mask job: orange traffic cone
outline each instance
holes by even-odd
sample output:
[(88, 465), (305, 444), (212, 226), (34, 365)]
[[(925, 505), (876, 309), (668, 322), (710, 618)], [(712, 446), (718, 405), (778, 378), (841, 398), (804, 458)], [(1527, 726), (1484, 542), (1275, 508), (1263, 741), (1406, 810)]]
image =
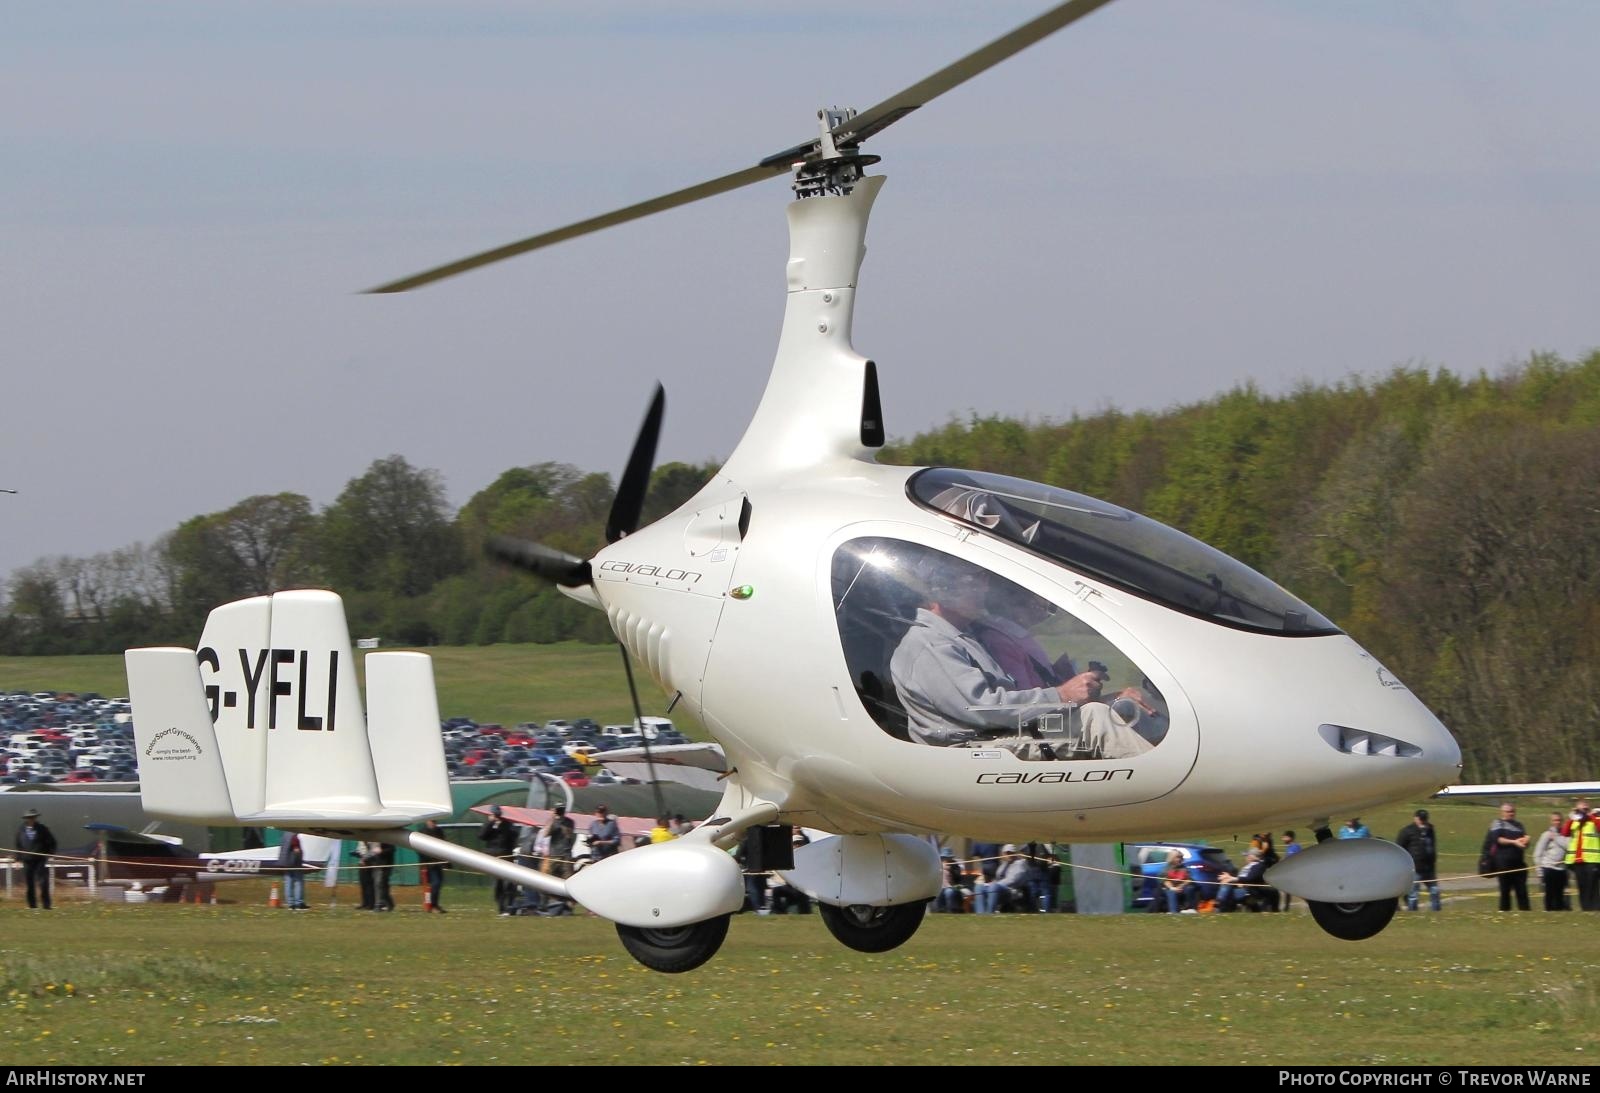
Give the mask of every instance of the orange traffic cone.
[(271, 886), (269, 898), (269, 907), (276, 908), (280, 907), (281, 903), (278, 885), (275, 883)]

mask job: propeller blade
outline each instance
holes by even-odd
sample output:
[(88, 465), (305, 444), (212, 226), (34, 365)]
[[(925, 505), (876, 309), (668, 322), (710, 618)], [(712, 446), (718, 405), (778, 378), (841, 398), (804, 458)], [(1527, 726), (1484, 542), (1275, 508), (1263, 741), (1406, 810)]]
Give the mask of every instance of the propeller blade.
[(506, 536), (495, 535), (486, 540), (485, 550), (491, 556), (501, 561), (567, 587), (577, 587), (591, 583), (592, 575), (589, 562), (565, 552), (541, 544)]
[(626, 678), (636, 718), (635, 723), (639, 732), (654, 798), (655, 810), (655, 817), (659, 819), (666, 817), (666, 810), (660, 783), (656, 773), (651, 753), (650, 737), (646, 735), (641, 705), (631, 665), (631, 660), (626, 646), (619, 638), (618, 646), (625, 669)]
[(958, 86), (1042, 39), (1105, 6), (1112, 0), (1068, 0), (1003, 36), (963, 57), (928, 77), (837, 125), (831, 131), (837, 147), (854, 147), (933, 99)]
[(614, 543), (637, 529), (641, 516), (652, 470), (664, 412), (664, 388), (658, 383), (654, 396), (641, 427), (618, 487), (605, 532), (607, 543)]

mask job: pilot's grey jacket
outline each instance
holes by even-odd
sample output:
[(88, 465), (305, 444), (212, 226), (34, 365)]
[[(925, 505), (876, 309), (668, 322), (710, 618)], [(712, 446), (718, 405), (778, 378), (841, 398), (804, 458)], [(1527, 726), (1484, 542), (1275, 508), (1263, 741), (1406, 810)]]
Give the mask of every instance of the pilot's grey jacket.
[(1064, 708), (1056, 688), (1017, 689), (1015, 683), (976, 639), (956, 629), (951, 623), (923, 607), (892, 656), (890, 667), (896, 692), (907, 713), (909, 734), (914, 741), (946, 747), (990, 735), (1018, 734), (1021, 723)]

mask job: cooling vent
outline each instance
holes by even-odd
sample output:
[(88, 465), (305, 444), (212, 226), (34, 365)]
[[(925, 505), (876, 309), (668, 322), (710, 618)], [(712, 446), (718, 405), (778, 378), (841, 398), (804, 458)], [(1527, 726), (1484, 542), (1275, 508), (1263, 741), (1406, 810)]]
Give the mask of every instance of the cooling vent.
[(668, 629), (663, 625), (638, 618), (618, 608), (613, 608), (609, 613), (612, 626), (629, 653), (661, 686), (672, 689), (667, 677), (667, 657)]
[(1413, 744), (1367, 730), (1335, 725), (1326, 724), (1319, 726), (1319, 732), (1327, 742), (1338, 750), (1347, 754), (1395, 757), (1416, 757), (1422, 755), (1422, 749)]

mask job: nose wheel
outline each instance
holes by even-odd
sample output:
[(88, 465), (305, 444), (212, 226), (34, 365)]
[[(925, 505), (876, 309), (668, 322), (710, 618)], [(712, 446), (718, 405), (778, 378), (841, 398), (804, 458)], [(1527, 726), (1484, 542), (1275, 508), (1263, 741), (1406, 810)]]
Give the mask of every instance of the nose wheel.
[(1398, 897), (1357, 903), (1339, 903), (1307, 901), (1314, 920), (1328, 933), (1340, 939), (1356, 941), (1370, 938), (1383, 930), (1393, 918), (1398, 908)]
[(672, 928), (644, 928), (617, 924), (616, 929), (624, 948), (640, 963), (658, 972), (675, 973), (690, 971), (706, 963), (720, 948), (728, 932), (730, 915), (723, 915), (700, 922)]
[(821, 916), (829, 932), (845, 946), (855, 951), (872, 953), (889, 951), (901, 945), (911, 938), (922, 923), (927, 907), (925, 900), (913, 903), (882, 907), (859, 905), (840, 907), (824, 904), (820, 905)]

